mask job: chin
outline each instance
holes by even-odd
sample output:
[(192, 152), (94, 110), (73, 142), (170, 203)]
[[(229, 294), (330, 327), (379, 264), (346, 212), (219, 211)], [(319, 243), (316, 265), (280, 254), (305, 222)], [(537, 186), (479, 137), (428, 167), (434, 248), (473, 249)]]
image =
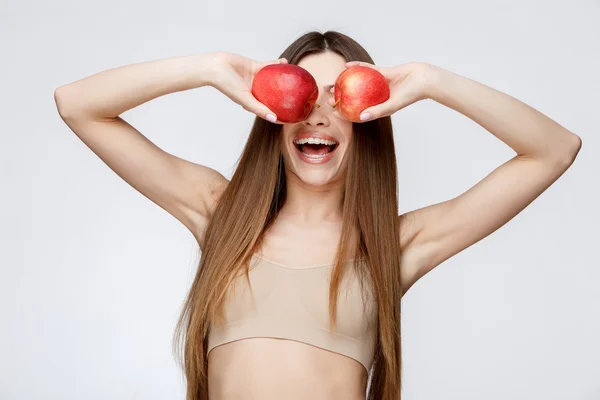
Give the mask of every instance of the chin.
[(341, 162), (336, 158), (344, 156), (341, 154), (337, 154), (328, 161), (324, 163), (314, 164), (308, 163), (304, 161), (298, 156), (296, 148), (291, 149), (292, 155), (289, 150), (287, 153), (287, 157), (284, 157), (284, 162), (292, 168), (287, 168), (295, 175), (297, 179), (308, 185), (317, 186), (322, 186), (336, 182), (340, 180), (343, 174), (339, 164)]
[(328, 172), (324, 171), (309, 171), (303, 170), (301, 171), (296, 171), (295, 176), (296, 174), (297, 178), (305, 184), (317, 187), (322, 186), (329, 185), (338, 182), (340, 179), (340, 175), (337, 171), (332, 174)]
[(322, 186), (326, 185), (332, 181), (332, 180), (322, 176), (321, 177), (315, 176), (306, 176), (307, 174), (304, 174), (305, 176), (300, 176), (302, 175), (298, 174), (298, 177), (304, 184), (312, 186)]

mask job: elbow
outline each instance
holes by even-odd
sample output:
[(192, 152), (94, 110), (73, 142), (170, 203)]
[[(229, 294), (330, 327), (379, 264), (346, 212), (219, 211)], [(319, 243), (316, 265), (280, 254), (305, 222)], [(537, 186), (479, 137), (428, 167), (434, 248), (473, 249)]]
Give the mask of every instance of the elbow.
[(571, 164), (577, 156), (582, 146), (582, 141), (581, 137), (575, 134), (572, 134), (572, 139), (571, 150), (570, 148), (568, 159), (570, 160)]
[(70, 109), (73, 109), (69, 105), (69, 100), (65, 93), (66, 89), (66, 86), (59, 86), (54, 92), (54, 99), (58, 112), (60, 116), (63, 120), (69, 117), (71, 113)]
[(61, 86), (54, 91), (54, 100), (58, 111), (61, 118), (64, 118), (64, 97), (62, 93), (64, 90), (64, 86)]
[(573, 138), (574, 144), (575, 154), (577, 154), (581, 148), (582, 144), (582, 140), (581, 137), (575, 134), (573, 134)]
[(568, 143), (560, 154), (556, 158), (558, 162), (562, 167), (567, 168), (571, 166), (575, 160), (582, 146), (582, 141), (581, 137), (575, 134), (571, 134)]

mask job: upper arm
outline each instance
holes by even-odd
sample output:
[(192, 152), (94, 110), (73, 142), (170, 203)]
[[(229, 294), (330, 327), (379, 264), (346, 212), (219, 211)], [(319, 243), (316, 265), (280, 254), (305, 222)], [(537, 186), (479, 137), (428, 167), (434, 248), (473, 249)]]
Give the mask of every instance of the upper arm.
[(172, 215), (186, 226), (198, 240), (201, 235), (206, 220), (210, 214), (213, 203), (212, 196), (229, 181), (218, 172), (208, 167), (187, 161), (166, 152), (153, 143), (132, 126), (119, 117), (101, 120), (60, 114), (66, 124), (99, 158), (132, 187)]
[(407, 266), (403, 272), (404, 286), (406, 291), (419, 279), (439, 264), (491, 234), (516, 216), (563, 174), (573, 160), (569, 154), (562, 159), (548, 160), (533, 159), (523, 156), (516, 156), (497, 168), (468, 190), (455, 198), (406, 213), (400, 217), (407, 231), (401, 247), (406, 254)]

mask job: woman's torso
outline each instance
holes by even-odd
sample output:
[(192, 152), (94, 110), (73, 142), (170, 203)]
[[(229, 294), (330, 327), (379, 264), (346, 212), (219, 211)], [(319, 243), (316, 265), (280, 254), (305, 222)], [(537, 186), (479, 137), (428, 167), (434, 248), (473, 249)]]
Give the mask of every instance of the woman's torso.
[(336, 399), (365, 400), (367, 374), (362, 364), (345, 356), (296, 341), (271, 338), (249, 338), (218, 346), (210, 352), (208, 374), (210, 400), (256, 399), (267, 400), (285, 399), (290, 400), (332, 400)]
[[(357, 400), (365, 398), (368, 373), (363, 364), (351, 357), (298, 341), (274, 338), (254, 337), (230, 342), (212, 348), (208, 356), (208, 382), (210, 400), (255, 399), (267, 400), (292, 399), (308, 399), (332, 400), (342, 399)], [(275, 222), (265, 234), (260, 255), (266, 260), (293, 267), (331, 264), (334, 258), (339, 238), (339, 226), (333, 224), (322, 227), (300, 227), (282, 222)], [(344, 260), (352, 259), (354, 254), (350, 251)]]

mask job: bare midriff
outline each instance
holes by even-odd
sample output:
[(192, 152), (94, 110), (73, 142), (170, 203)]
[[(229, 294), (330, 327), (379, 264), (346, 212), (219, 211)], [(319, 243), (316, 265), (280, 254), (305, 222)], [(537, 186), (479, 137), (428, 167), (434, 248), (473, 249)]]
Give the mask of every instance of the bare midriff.
[(208, 382), (209, 400), (282, 400), (337, 400), (341, 399), (354, 400), (364, 400), (366, 396), (366, 387), (368, 374), (363, 364), (352, 358), (301, 342), (283, 339), (258, 337), (234, 341), (213, 348), (208, 355)]

